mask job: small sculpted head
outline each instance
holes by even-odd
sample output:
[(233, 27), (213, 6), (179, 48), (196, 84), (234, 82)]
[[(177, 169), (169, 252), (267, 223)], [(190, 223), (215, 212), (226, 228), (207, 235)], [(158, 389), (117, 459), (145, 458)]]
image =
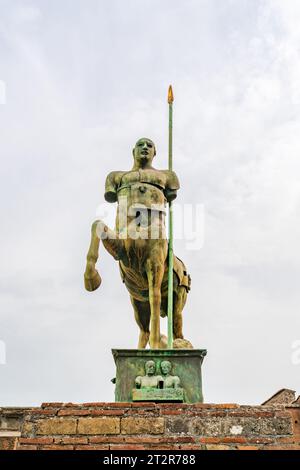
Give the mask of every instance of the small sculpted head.
[(155, 143), (154, 145), (153, 141), (147, 138), (140, 138), (136, 143), (134, 148), (133, 151), (133, 156), (135, 161), (139, 166), (143, 166), (147, 164), (151, 164), (151, 163), (153, 159), (156, 154)]
[(170, 374), (172, 367), (172, 365), (170, 361), (162, 361), (161, 364), (161, 370), (163, 375), (166, 375)]
[(151, 360), (150, 360), (148, 361), (147, 361), (145, 365), (145, 369), (146, 375), (154, 375), (155, 373), (155, 362)]

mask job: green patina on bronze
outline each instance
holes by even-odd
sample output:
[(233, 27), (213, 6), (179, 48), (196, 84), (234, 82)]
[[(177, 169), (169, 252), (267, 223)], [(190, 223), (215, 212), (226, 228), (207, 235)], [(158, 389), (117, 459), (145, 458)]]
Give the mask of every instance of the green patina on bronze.
[[(201, 365), (206, 354), (206, 350), (195, 349), (191, 350), (180, 349), (150, 350), (120, 350), (114, 349), (112, 351), (116, 365), (115, 401), (120, 402), (129, 402), (133, 401), (132, 392), (135, 388), (137, 376), (145, 376), (145, 363), (150, 360), (153, 360), (155, 364), (155, 376), (164, 376), (161, 371), (161, 363), (164, 361), (170, 361), (172, 365), (172, 377), (177, 376), (180, 380), (180, 384), (179, 389), (184, 390), (184, 403), (203, 403)], [(142, 400), (143, 401), (170, 401), (166, 391), (166, 397), (161, 399), (163, 392), (154, 387), (148, 387), (154, 390), (153, 394), (158, 391), (158, 395), (152, 399)], [(175, 388), (171, 388), (168, 390), (177, 390)], [(169, 392), (175, 395), (175, 391)]]
[(184, 402), (184, 390), (179, 388), (179, 389), (165, 389), (159, 390), (161, 389), (146, 388), (148, 389), (132, 389), (132, 401), (145, 402), (153, 401), (156, 402)]
[(184, 402), (184, 390), (180, 387), (181, 383), (180, 378), (172, 373), (173, 365), (170, 360), (156, 361), (152, 359), (145, 361), (145, 374), (137, 376), (135, 379), (135, 387), (132, 391), (132, 397), (133, 401), (169, 401)]

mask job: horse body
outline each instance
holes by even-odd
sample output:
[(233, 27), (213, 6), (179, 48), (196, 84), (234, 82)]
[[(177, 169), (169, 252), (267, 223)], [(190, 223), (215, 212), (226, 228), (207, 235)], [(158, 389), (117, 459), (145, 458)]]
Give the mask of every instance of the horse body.
[[(142, 349), (146, 347), (149, 341), (152, 349), (166, 347), (165, 339), (160, 333), (160, 316), (165, 317), (167, 313), (168, 281), (168, 242), (164, 235), (164, 218), (157, 214), (161, 221), (156, 223), (160, 228), (161, 237), (157, 239), (146, 238), (146, 234), (150, 237), (151, 223), (147, 228), (138, 226), (140, 218), (127, 217), (127, 226), (136, 222), (139, 237), (135, 239), (127, 237), (121, 239), (120, 234), (125, 227), (120, 227), (118, 232), (110, 230), (103, 221), (96, 221), (92, 226), (92, 233), (91, 242), (87, 258), (87, 267), (85, 275), (85, 288), (91, 292), (99, 287), (101, 279), (95, 267), (99, 254), (100, 239), (106, 249), (119, 263), (121, 277), (130, 295), (136, 321), (140, 329), (138, 348)], [(174, 256), (173, 299), (173, 332), (175, 340), (183, 338), (182, 327), (182, 310), (185, 304), (188, 291), (190, 287), (190, 279), (181, 260)]]

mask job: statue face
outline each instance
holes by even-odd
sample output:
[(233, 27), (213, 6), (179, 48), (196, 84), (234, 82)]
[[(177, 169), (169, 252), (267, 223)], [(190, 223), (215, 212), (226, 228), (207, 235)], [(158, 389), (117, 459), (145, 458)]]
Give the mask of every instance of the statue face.
[(154, 143), (149, 139), (145, 138), (140, 138), (137, 142), (133, 150), (134, 159), (139, 163), (144, 164), (152, 161), (154, 157), (156, 152)]
[(166, 375), (170, 373), (172, 367), (170, 362), (168, 361), (163, 361), (161, 364), (161, 370), (164, 376), (165, 375)]
[(155, 371), (155, 365), (154, 361), (147, 361), (145, 365), (145, 370), (147, 375), (154, 375)]

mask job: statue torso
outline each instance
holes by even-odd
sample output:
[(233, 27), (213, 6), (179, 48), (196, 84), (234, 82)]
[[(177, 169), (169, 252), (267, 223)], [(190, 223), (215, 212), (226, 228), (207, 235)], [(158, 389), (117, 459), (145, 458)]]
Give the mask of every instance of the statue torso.
[(163, 380), (161, 376), (153, 375), (154, 376), (149, 376), (145, 375), (147, 376), (138, 376), (136, 379), (136, 384), (139, 385), (140, 388), (159, 388), (159, 382), (163, 382)]
[(138, 209), (143, 207), (155, 209), (155, 205), (159, 211), (165, 211), (166, 199), (163, 191), (166, 187), (167, 179), (165, 172), (153, 169), (141, 170), (126, 172), (120, 177), (120, 181), (117, 189), (118, 195), (118, 200), (123, 197), (126, 197), (128, 201), (128, 205)]
[(159, 170), (152, 168), (144, 169), (133, 170), (126, 172), (125, 171), (113, 172), (109, 174), (106, 180), (106, 184), (105, 193), (115, 194), (115, 199), (120, 203), (121, 200), (126, 198), (128, 206), (136, 208), (143, 208), (155, 209), (156, 205), (158, 210), (164, 212), (167, 201), (166, 194), (167, 189), (173, 189), (177, 190), (179, 187), (179, 183), (175, 173), (168, 170)]

